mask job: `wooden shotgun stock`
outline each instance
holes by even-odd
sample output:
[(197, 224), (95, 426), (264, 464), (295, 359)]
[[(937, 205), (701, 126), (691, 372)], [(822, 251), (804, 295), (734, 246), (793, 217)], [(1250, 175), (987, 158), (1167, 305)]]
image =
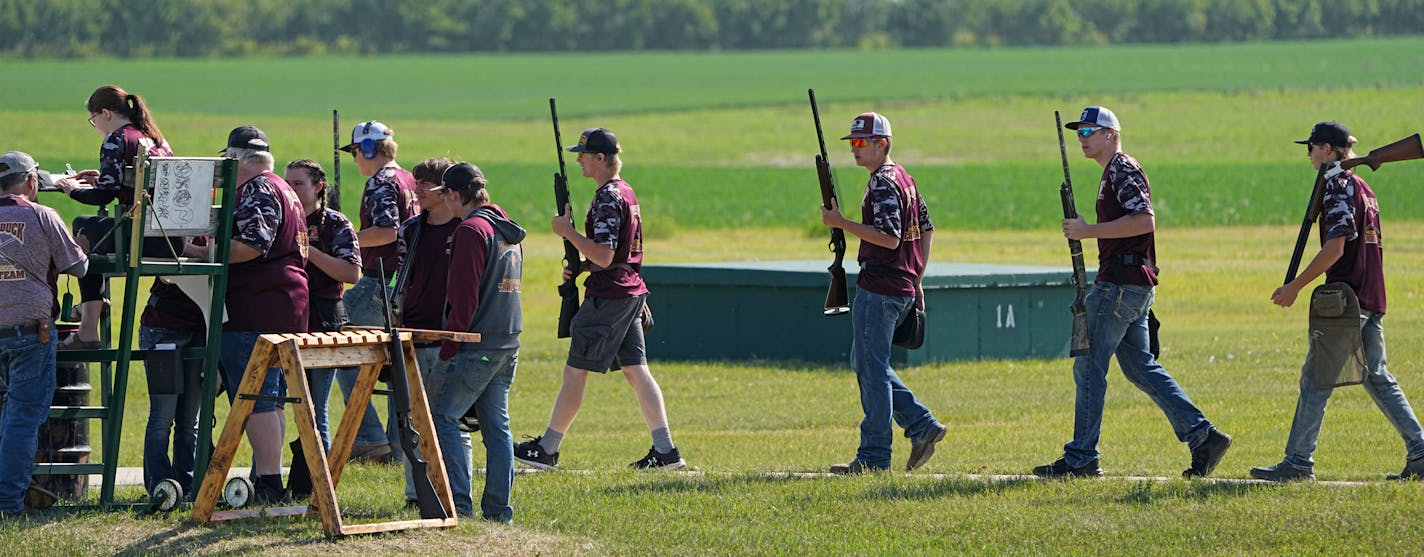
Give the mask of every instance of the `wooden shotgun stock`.
[(1313, 223), (1319, 216), (1323, 199), (1324, 182), (1340, 173), (1362, 165), (1369, 166), (1372, 171), (1377, 171), (1382, 164), (1424, 158), (1424, 146), (1419, 133), (1410, 136), (1373, 150), (1363, 157), (1358, 157), (1321, 165), (1317, 174), (1304, 218), (1288, 266), (1283, 284), (1287, 284), (1295, 279)]

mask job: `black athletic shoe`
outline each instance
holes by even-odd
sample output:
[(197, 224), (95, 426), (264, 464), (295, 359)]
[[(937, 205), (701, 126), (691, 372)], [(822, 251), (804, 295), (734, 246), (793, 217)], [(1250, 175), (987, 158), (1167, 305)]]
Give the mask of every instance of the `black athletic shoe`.
[(630, 466), (638, 470), (672, 470), (684, 467), (686, 464), (680, 455), (679, 450), (675, 447), (666, 453), (659, 453), (655, 447), (650, 449), (646, 456), (639, 460), (630, 464)]
[(291, 504), (292, 500), (290, 494), (284, 485), (279, 474), (258, 476), (253, 486), (252, 503), (257, 506), (274, 506)]
[(1206, 440), (1199, 446), (1191, 451), (1192, 457), (1191, 467), (1182, 473), (1184, 478), (1203, 477), (1210, 475), (1229, 448), (1232, 441), (1231, 437), (1214, 428), (1209, 432)]
[(855, 459), (847, 463), (830, 465), (829, 470), (832, 474), (843, 475), (858, 475), (868, 473), (881, 473), (888, 472), (889, 468), (881, 468), (872, 466), (859, 459)]
[(1424, 458), (1407, 460), (1404, 469), (1399, 474), (1391, 473), (1387, 474), (1387, 479), (1392, 480), (1424, 480)]
[(1074, 468), (1068, 465), (1063, 457), (1052, 463), (1035, 467), (1032, 471), (1034, 475), (1046, 478), (1091, 477), (1099, 477), (1103, 474), (1099, 466), (1099, 460), (1095, 459), (1083, 466)]
[(1250, 469), (1249, 473), (1252, 478), (1275, 482), (1283, 482), (1303, 480), (1314, 480), (1313, 468), (1299, 468), (1283, 461), (1274, 465), (1261, 467), (1254, 467)]
[(543, 470), (558, 470), (558, 465), (559, 453), (547, 453), (540, 444), (542, 435), (514, 445), (514, 460), (524, 465)]

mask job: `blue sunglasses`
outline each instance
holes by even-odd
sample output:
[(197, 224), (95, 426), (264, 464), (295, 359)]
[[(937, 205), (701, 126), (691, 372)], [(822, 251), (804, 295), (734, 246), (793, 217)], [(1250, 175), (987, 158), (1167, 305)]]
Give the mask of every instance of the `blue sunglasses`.
[(1099, 131), (1107, 128), (1100, 127), (1094, 128), (1085, 127), (1081, 127), (1075, 130), (1078, 136), (1085, 139), (1091, 137), (1095, 133)]

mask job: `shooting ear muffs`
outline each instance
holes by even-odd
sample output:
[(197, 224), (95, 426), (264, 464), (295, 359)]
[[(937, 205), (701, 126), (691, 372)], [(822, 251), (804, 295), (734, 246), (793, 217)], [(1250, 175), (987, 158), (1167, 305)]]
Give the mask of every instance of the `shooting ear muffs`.
[[(367, 138), (359, 142), (359, 149), (362, 156), (367, 159), (373, 159), (376, 155), (376, 144), (374, 140)], [(369, 134), (372, 121), (366, 122), (362, 132), (363, 135)]]

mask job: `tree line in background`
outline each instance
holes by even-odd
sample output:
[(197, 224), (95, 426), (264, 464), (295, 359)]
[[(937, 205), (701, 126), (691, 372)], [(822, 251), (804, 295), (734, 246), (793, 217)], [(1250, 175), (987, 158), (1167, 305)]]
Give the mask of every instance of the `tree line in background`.
[(364, 54), (427, 52), (593, 51), (650, 49), (703, 51), (796, 48), (862, 48), (1204, 42), (1332, 38), (1424, 33), (1424, 0), (633, 0), (144, 0), (0, 0), (0, 55), (15, 57), (109, 57)]

